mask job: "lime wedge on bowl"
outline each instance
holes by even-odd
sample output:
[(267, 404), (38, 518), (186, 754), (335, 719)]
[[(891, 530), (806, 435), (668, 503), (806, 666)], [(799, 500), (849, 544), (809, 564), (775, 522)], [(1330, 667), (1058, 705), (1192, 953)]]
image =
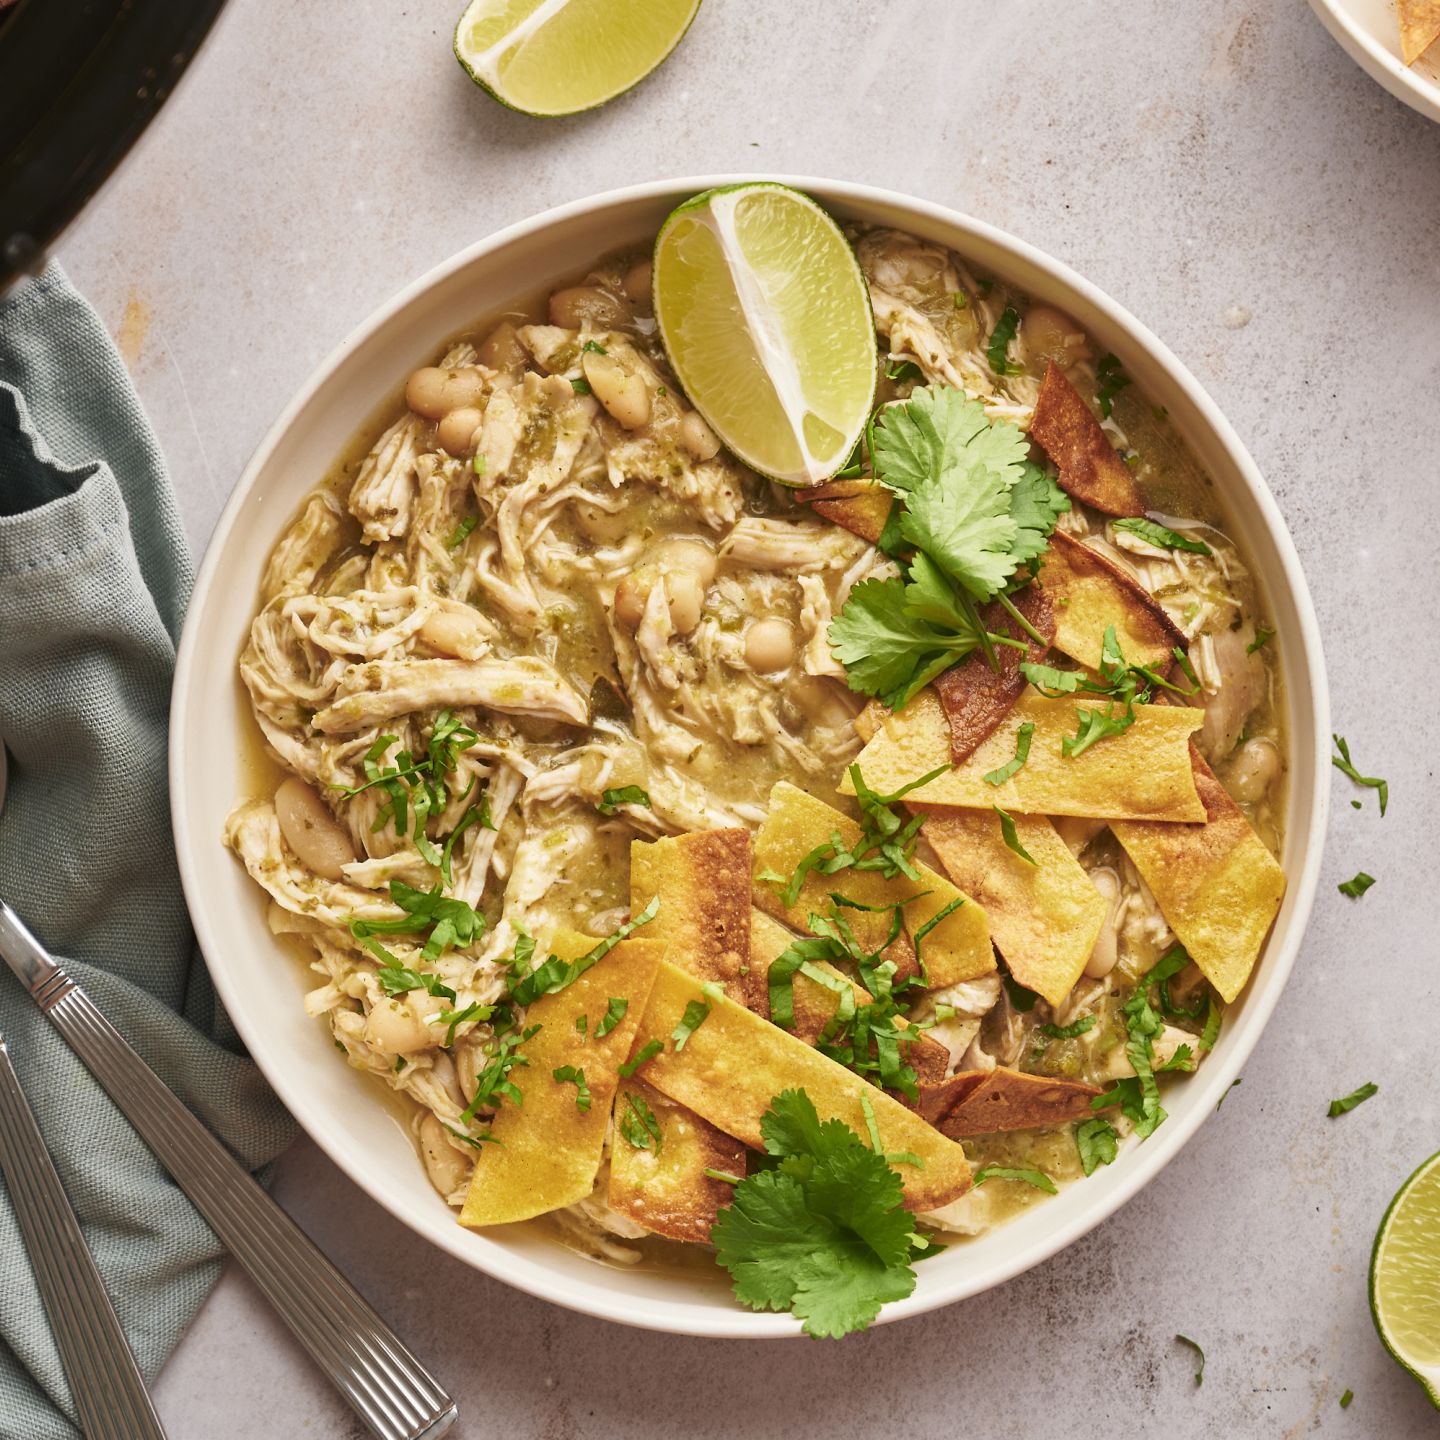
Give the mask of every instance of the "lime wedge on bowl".
[(671, 363), (689, 398), (736, 457), (761, 474), (793, 486), (816, 485), (844, 466), (871, 413), (876, 383), (876, 342), (868, 290), (851, 246), (833, 219), (812, 199), (782, 184), (748, 183), (711, 190), (685, 203), (669, 215), (656, 241), (653, 275), (655, 316)]
[(472, 78), (498, 100), (512, 108), (539, 116), (566, 115), (593, 108), (633, 87), (666, 59), (687, 31), (701, 0), (472, 0), (455, 31), (454, 53)]
[(1370, 1295), (1372, 1314), (1380, 1338), (1393, 1357), (1424, 1386), (1433, 1405), (1440, 1409), (1440, 1153), (1427, 1160), (1405, 1183), (1390, 1204), (1377, 1234), (1371, 1260)]

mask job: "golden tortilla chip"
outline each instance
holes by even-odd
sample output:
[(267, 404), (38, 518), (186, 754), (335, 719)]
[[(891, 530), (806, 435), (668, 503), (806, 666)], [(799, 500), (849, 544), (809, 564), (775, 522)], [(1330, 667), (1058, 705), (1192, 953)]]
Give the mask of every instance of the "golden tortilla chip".
[[(747, 1147), (636, 1077), (622, 1080), (615, 1098), (608, 1195), (610, 1208), (656, 1234), (685, 1243), (707, 1243), (718, 1210), (729, 1203), (734, 1186), (705, 1174), (707, 1168), (745, 1177)], [(662, 1137), (659, 1144), (638, 1149), (623, 1133), (627, 1115), (638, 1124), (627, 1097), (633, 1097), (641, 1112), (652, 1114)]]
[(920, 807), (927, 814), (922, 832), (952, 880), (965, 892), (974, 895), (985, 910), (993, 941), (1015, 979), (1055, 1006), (1062, 1004), (1085, 967), (1109, 908), (1105, 900), (1045, 815), (1014, 815), (1019, 842), (1037, 863), (1031, 866), (1004, 844), (998, 816), (992, 811)]
[(1143, 515), (1144, 506), (1134, 474), (1120, 457), (1096, 417), (1059, 367), (1049, 361), (1030, 425), (1030, 436), (1057, 467), (1059, 485), (1075, 498), (1113, 517)]
[(855, 479), (834, 482), (807, 492), (804, 497), (817, 513), (873, 544), (878, 544), (895, 498), (887, 488), (870, 479)]
[[(765, 1018), (770, 1018), (768, 983), (769, 967), (797, 938), (792, 931), (757, 909), (752, 913), (748, 1008)], [(795, 1023), (790, 1032), (812, 1047), (831, 1020), (840, 1002), (837, 991), (797, 971), (792, 979), (792, 1001)], [(950, 1058), (947, 1048), (918, 1030), (910, 1041), (902, 1041), (902, 1058), (911, 1065), (922, 1083), (933, 1083), (943, 1079)], [(822, 961), (813, 963), (835, 981), (849, 986), (858, 1004), (870, 1003), (870, 993), (835, 966)], [(896, 1027), (903, 1031), (910, 1027), (904, 1017), (896, 1016)]]
[(1097, 1087), (1074, 1081), (1027, 1074), (999, 1066), (992, 1072), (959, 1072), (939, 1086), (922, 1089), (918, 1113), (943, 1133), (956, 1139), (997, 1133), (1053, 1127), (1092, 1115), (1091, 1100), (1102, 1092)]
[[(619, 1068), (630, 1053), (665, 946), (651, 939), (625, 939), (563, 990), (539, 998), (526, 1012), (524, 1027), (540, 1027), (518, 1050), (527, 1063), (515, 1066), (508, 1077), (521, 1092), (522, 1102), (502, 1101), (489, 1132), (496, 1142), (482, 1145), (459, 1221), (475, 1227), (519, 1221), (576, 1203), (592, 1193), (598, 1175)], [(551, 952), (570, 962), (590, 952), (598, 942), (590, 937), (562, 930), (551, 941)], [(554, 1078), (553, 1070), (568, 1066), (582, 1069), (590, 1097), (589, 1109), (580, 1110), (578, 1086)], [(625, 1015), (606, 1036), (595, 1035), (596, 1022), (606, 1015), (612, 996), (629, 1001)], [(588, 1033), (582, 1037), (574, 1025), (580, 1015), (588, 1017)]]
[[(1190, 767), (1188, 737), (1203, 724), (1203, 712), (1186, 706), (1136, 704), (1134, 722), (1122, 733), (1102, 739), (1074, 758), (1063, 755), (1062, 740), (1077, 730), (1077, 709), (1097, 703), (1045, 698), (1032, 691), (1022, 696), (998, 728), (964, 765), (949, 770), (907, 797), (917, 804), (987, 809), (997, 805), (1009, 812), (1116, 819), (1197, 821), (1205, 814)], [(857, 760), (864, 780), (874, 790), (887, 794), (948, 763), (949, 734), (938, 699), (927, 687), (899, 714), (890, 715)], [(1017, 729), (1026, 721), (1034, 725), (1028, 761), (1014, 776), (994, 786), (983, 778), (1015, 757)], [(850, 794), (853, 786), (847, 773), (840, 790)]]
[(750, 950), (752, 847), (750, 832), (738, 828), (693, 832), (651, 842), (632, 841), (630, 859), (631, 913), (638, 913), (656, 895), (661, 901), (659, 910), (645, 937), (665, 942), (672, 957), (700, 979), (720, 984), (732, 998), (744, 999), (744, 973)]
[[(637, 1053), (652, 1040), (664, 1046), (639, 1072), (649, 1084), (748, 1145), (763, 1149), (760, 1121), (773, 1099), (786, 1089), (804, 1088), (822, 1120), (840, 1118), (863, 1138), (869, 1131), (861, 1096), (867, 1097), (884, 1153), (909, 1152), (924, 1162), (918, 1167), (898, 1162), (907, 1208), (924, 1212), (946, 1205), (970, 1189), (970, 1171), (963, 1150), (894, 1099), (804, 1043), (728, 999), (706, 997), (699, 982), (675, 966), (662, 962), (635, 1044)], [(679, 1051), (671, 1038), (690, 1002), (707, 1002), (710, 1012)]]
[(1398, 6), (1403, 62), (1409, 68), (1440, 36), (1440, 0), (1398, 0)]
[(1037, 581), (1053, 602), (1055, 618), (1054, 647), (1090, 669), (1098, 669), (1105, 629), (1113, 625), (1127, 663), (1158, 668), (1163, 675), (1172, 662), (1174, 646), (1186, 647), (1185, 636), (1147, 592), (1116, 563), (1089, 546), (1059, 531), (1054, 533)]
[(1021, 662), (1042, 662), (1056, 633), (1056, 621), (1050, 598), (1033, 583), (1017, 593), (1012, 603), (1047, 643), (1041, 644), (1025, 634), (998, 602), (992, 602), (980, 611), (982, 622), (989, 631), (1027, 642), (1028, 650), (1021, 652), (1006, 646), (995, 646), (998, 669), (993, 667), (979, 649), (942, 674), (933, 682), (951, 732), (951, 760), (958, 765), (965, 761), (1001, 721), (1028, 684), (1019, 670)]
[[(829, 915), (835, 907), (829, 896), (835, 891), (862, 905), (892, 907), (912, 895), (920, 897), (903, 906), (904, 931), (883, 953), (897, 964), (897, 980), (918, 973), (912, 936), (949, 904), (960, 898), (966, 902), (923, 936), (923, 961), (930, 988), (939, 988), (994, 971), (994, 955), (983, 910), (937, 873), (917, 863), (918, 883), (899, 875), (887, 880), (877, 871), (846, 869), (829, 876), (812, 871), (805, 876), (795, 905), (787, 907), (780, 892), (806, 856), (837, 834), (848, 849), (860, 839), (861, 827), (841, 812), (786, 782), (773, 787), (767, 816), (755, 838), (754, 904), (799, 932), (808, 933), (809, 914)], [(894, 911), (843, 908), (841, 912), (866, 951), (877, 951), (887, 940)], [(779, 875), (780, 882), (762, 877)]]
[(1201, 824), (1167, 825), (1127, 822), (1110, 827), (1150, 889), (1165, 918), (1195, 963), (1228, 1004), (1245, 986), (1285, 893), (1286, 879), (1283, 870), (1199, 754), (1192, 749), (1195, 783), (1207, 816)]

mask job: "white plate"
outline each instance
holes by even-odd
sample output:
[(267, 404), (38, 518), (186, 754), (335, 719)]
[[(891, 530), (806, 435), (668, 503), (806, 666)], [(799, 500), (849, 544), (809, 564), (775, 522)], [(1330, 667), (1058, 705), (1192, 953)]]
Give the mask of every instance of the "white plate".
[(1440, 121), (1440, 41), (1433, 45), (1408, 70), (1401, 58), (1399, 26), (1395, 0), (1310, 0), (1311, 6), (1324, 25), (1352, 58), (1389, 92), (1431, 120)]
[[(219, 991), (249, 1049), (281, 1098), (320, 1147), (368, 1194), (433, 1244), (499, 1279), (578, 1311), (664, 1331), (734, 1337), (790, 1336), (800, 1328), (789, 1316), (750, 1313), (733, 1302), (718, 1271), (624, 1272), (597, 1265), (528, 1230), (467, 1232), (436, 1194), (378, 1086), (340, 1062), (325, 1031), (300, 1008), (305, 978), (266, 930), (265, 899), (221, 841), (225, 817), (244, 792), (245, 711), (235, 665), (250, 623), (264, 561), (303, 497), (412, 367), (427, 362), (458, 326), (582, 272), (598, 254), (652, 237), (673, 205), (732, 176), (658, 182), (598, 196), (554, 210), (481, 242), (435, 268), (366, 321), (319, 367), (262, 442), (224, 511), (200, 572), (184, 630), (174, 686), (170, 765), (174, 831), (187, 901)], [(1290, 816), (1283, 860), (1290, 886), (1264, 956), (1244, 998), (1230, 1009), (1221, 1041), (1199, 1073), (1167, 1089), (1168, 1122), (1118, 1163), (987, 1235), (921, 1265), (915, 1294), (881, 1313), (891, 1321), (969, 1296), (1017, 1275), (1085, 1234), (1153, 1179), (1213, 1110), (1258, 1039), (1291, 970), (1315, 891), (1328, 805), (1328, 702), (1316, 617), (1293, 545), (1268, 489), (1237, 437), (1187, 369), (1133, 317), (1069, 269), (1010, 236), (955, 212), (880, 190), (824, 180), (791, 178), (841, 216), (895, 225), (958, 249), (975, 266), (1070, 312), (1171, 417), (1218, 488), (1228, 520), (1253, 558), (1283, 647), (1286, 720), (1291, 737)]]

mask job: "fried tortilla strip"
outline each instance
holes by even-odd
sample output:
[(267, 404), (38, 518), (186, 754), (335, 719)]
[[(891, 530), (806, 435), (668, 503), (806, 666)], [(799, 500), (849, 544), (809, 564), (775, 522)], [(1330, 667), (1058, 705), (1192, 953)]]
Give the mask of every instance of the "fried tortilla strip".
[[(627, 1057), (641, 1022), (664, 948), (662, 943), (648, 938), (624, 940), (562, 991), (540, 997), (526, 1012), (525, 1027), (540, 1027), (519, 1049), (526, 1063), (515, 1067), (508, 1076), (521, 1092), (522, 1102), (502, 1101), (490, 1129), (495, 1143), (482, 1146), (459, 1221), (477, 1227), (519, 1221), (576, 1203), (592, 1193), (599, 1170), (619, 1068)], [(606, 1036), (582, 1036), (574, 1027), (579, 1015), (587, 1016), (591, 1033), (615, 996), (629, 1001), (625, 1016)], [(562, 930), (552, 940), (550, 950), (568, 963), (595, 949), (596, 939)], [(580, 1110), (578, 1086), (554, 1078), (553, 1070), (567, 1066), (583, 1070), (590, 1097), (589, 1109)]]
[(1109, 906), (1046, 816), (1018, 814), (1014, 818), (1020, 843), (1037, 863), (1030, 865), (1004, 845), (999, 818), (993, 811), (919, 807), (927, 814), (922, 832), (955, 885), (975, 897), (985, 910), (993, 940), (1014, 978), (1055, 1006), (1061, 1005), (1085, 968)]
[(1048, 361), (1045, 377), (1038, 395), (1029, 434), (1057, 467), (1060, 486), (1076, 499), (1112, 516), (1132, 516), (1144, 513), (1144, 506), (1134, 474), (1121, 458), (1086, 402), (1055, 363)]
[(1246, 984), (1284, 895), (1286, 880), (1283, 870), (1193, 746), (1191, 752), (1196, 787), (1206, 811), (1204, 824), (1169, 825), (1127, 822), (1110, 827), (1150, 889), (1165, 918), (1195, 963), (1227, 1003), (1233, 1001)]
[(631, 913), (638, 913), (656, 895), (662, 903), (646, 937), (667, 943), (671, 957), (702, 980), (717, 983), (733, 998), (744, 1000), (744, 972), (750, 952), (752, 845), (749, 831), (733, 828), (693, 832), (652, 842), (632, 841), (630, 859)]
[[(699, 981), (663, 961), (635, 1042), (637, 1051), (653, 1040), (665, 1046), (640, 1072), (648, 1083), (749, 1146), (763, 1148), (760, 1121), (774, 1097), (787, 1089), (804, 1088), (822, 1119), (840, 1118), (863, 1138), (869, 1133), (861, 1096), (868, 1098), (885, 1153), (909, 1152), (923, 1161), (920, 1167), (898, 1162), (908, 1209), (924, 1212), (946, 1205), (970, 1189), (970, 1169), (961, 1146), (943, 1136), (914, 1113), (834, 1061), (728, 999), (706, 997)], [(679, 1051), (671, 1038), (690, 1002), (708, 1002), (711, 1011)]]
[[(615, 1100), (608, 1197), (611, 1209), (630, 1218), (650, 1232), (687, 1243), (707, 1243), (718, 1210), (730, 1202), (733, 1186), (704, 1174), (708, 1168), (744, 1177), (746, 1172), (745, 1145), (636, 1077), (622, 1080)], [(631, 1117), (628, 1127), (643, 1132), (627, 1097), (634, 1097), (635, 1107), (647, 1107), (661, 1133), (660, 1145), (637, 1148), (625, 1135), (627, 1115)]]
[(1398, 0), (1403, 64), (1409, 68), (1440, 36), (1440, 0)]
[[(661, 904), (646, 937), (664, 943), (675, 961), (701, 980), (714, 982), (735, 1000), (745, 1001), (750, 944), (752, 846), (749, 832), (739, 828), (694, 832), (652, 842), (632, 841), (630, 863), (632, 915), (658, 895)], [(611, 1207), (650, 1231), (681, 1240), (704, 1241), (728, 1187), (705, 1176), (706, 1167), (745, 1173), (744, 1146), (670, 1100), (654, 1111), (662, 1132), (661, 1155), (635, 1149), (624, 1140), (622, 1128), (626, 1103), (622, 1094), (616, 1101), (609, 1190)]]
[[(884, 945), (891, 929), (894, 905), (916, 895), (903, 909), (904, 931), (883, 953), (897, 964), (897, 980), (918, 973), (912, 936), (957, 898), (966, 901), (923, 936), (923, 960), (930, 988), (942, 988), (995, 970), (994, 954), (983, 910), (936, 872), (917, 864), (920, 880), (914, 883), (901, 874), (887, 880), (877, 871), (846, 869), (829, 876), (811, 870), (805, 877), (795, 904), (787, 908), (780, 891), (806, 857), (838, 834), (843, 845), (851, 849), (860, 839), (862, 827), (839, 811), (785, 781), (772, 788), (768, 813), (755, 839), (754, 904), (803, 933), (810, 913), (829, 915), (835, 907), (829, 896), (835, 891), (864, 906), (887, 907), (875, 910), (843, 908), (841, 912), (863, 948), (872, 953)], [(785, 877), (781, 883), (759, 878), (767, 874)]]
[[(987, 810), (996, 805), (1010, 812), (1115, 819), (1198, 821), (1205, 815), (1190, 767), (1188, 737), (1203, 724), (1203, 712), (1187, 706), (1135, 704), (1135, 721), (1122, 733), (1104, 738), (1074, 758), (1063, 755), (1062, 740), (1075, 733), (1078, 705), (1074, 699), (1048, 699), (1032, 691), (1023, 694), (998, 728), (962, 766), (950, 769), (906, 798), (918, 805), (947, 805)], [(887, 794), (949, 762), (949, 732), (937, 697), (927, 687), (902, 712), (889, 716), (857, 760), (867, 785)], [(1017, 729), (1026, 721), (1034, 725), (1028, 761), (1014, 776), (994, 786), (983, 778), (1015, 757)], [(840, 789), (851, 794), (852, 783), (847, 773)]]
[(1018, 668), (1022, 662), (1042, 662), (1056, 633), (1056, 618), (1049, 596), (1034, 583), (1017, 592), (1012, 603), (1047, 643), (1040, 644), (1024, 633), (997, 601), (980, 610), (982, 622), (989, 631), (1027, 642), (1029, 648), (1023, 652), (1004, 646), (995, 646), (998, 669), (993, 668), (979, 649), (942, 674), (934, 682), (951, 734), (951, 760), (959, 766), (994, 730), (1028, 684)]
[(804, 494), (814, 511), (872, 544), (878, 544), (895, 498), (887, 488), (872, 479), (854, 479), (828, 483)]
[(1057, 530), (1053, 536), (1037, 581), (1053, 602), (1055, 618), (1054, 647), (1090, 669), (1098, 669), (1105, 630), (1113, 625), (1127, 662), (1163, 670), (1171, 663), (1174, 646), (1186, 647), (1186, 637), (1147, 592), (1115, 562), (1089, 546)]
[(1102, 1092), (1096, 1087), (1081, 1082), (1027, 1074), (999, 1066), (993, 1072), (959, 1072), (938, 1086), (922, 1088), (918, 1113), (944, 1134), (956, 1139), (1005, 1132), (1053, 1127), (1091, 1115), (1091, 1100)]
[[(748, 1007), (763, 1018), (770, 1018), (768, 979), (769, 966), (798, 938), (784, 926), (758, 909), (752, 913)], [(797, 971), (792, 980), (792, 1001), (795, 1023), (792, 1033), (813, 1047), (833, 1017), (840, 1001), (837, 991)], [(950, 1055), (944, 1046), (919, 1031), (912, 1040), (903, 1043), (903, 1059), (913, 1067), (921, 1083), (935, 1083), (944, 1078)], [(870, 993), (835, 966), (823, 961), (811, 962), (837, 982), (848, 985), (860, 1006), (871, 1001)], [(904, 1017), (896, 1016), (896, 1027), (903, 1032), (910, 1027)]]

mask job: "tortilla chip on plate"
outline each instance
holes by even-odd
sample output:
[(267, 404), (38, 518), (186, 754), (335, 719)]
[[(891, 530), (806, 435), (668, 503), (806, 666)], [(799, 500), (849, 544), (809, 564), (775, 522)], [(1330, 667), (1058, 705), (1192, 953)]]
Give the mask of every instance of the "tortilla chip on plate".
[[(621, 1080), (615, 1099), (608, 1196), (610, 1207), (653, 1233), (687, 1243), (706, 1243), (718, 1210), (730, 1202), (734, 1186), (705, 1174), (708, 1168), (745, 1178), (747, 1147), (636, 1077)], [(658, 1145), (639, 1117), (650, 1115), (661, 1133)], [(627, 1129), (648, 1141), (639, 1148), (626, 1134)]]
[[(508, 1074), (522, 1095), (521, 1103), (502, 1099), (491, 1126), (493, 1142), (482, 1145), (459, 1223), (476, 1227), (519, 1221), (576, 1203), (591, 1194), (599, 1171), (619, 1068), (631, 1051), (665, 947), (658, 940), (628, 938), (562, 990), (541, 997), (526, 1010), (524, 1027), (540, 1027), (518, 1050), (525, 1060)], [(551, 952), (569, 963), (589, 953), (599, 942), (592, 937), (561, 930), (551, 940)], [(605, 1037), (595, 1035), (596, 1022), (606, 1015), (611, 997), (628, 1000), (625, 1015)], [(575, 1083), (554, 1079), (554, 1070), (570, 1065), (582, 1070), (590, 1096), (589, 1109), (579, 1109), (580, 1091)], [(588, 1018), (587, 1035), (576, 1031), (575, 1022), (582, 1014)]]
[(995, 646), (998, 669), (991, 666), (983, 652), (977, 650), (943, 673), (933, 682), (951, 732), (951, 758), (954, 764), (962, 764), (993, 731), (1028, 684), (1018, 668), (1022, 662), (1042, 662), (1056, 633), (1056, 618), (1048, 594), (1034, 583), (1017, 592), (1012, 602), (1036, 632), (1044, 636), (1047, 643), (1041, 645), (1023, 631), (997, 601), (981, 608), (981, 621), (989, 631), (1026, 642), (1028, 649), (1022, 652), (1006, 646)]
[(720, 984), (732, 998), (742, 999), (750, 946), (752, 844), (749, 832), (737, 827), (687, 833), (650, 842), (633, 840), (630, 855), (630, 889), (632, 913), (638, 913), (654, 897), (660, 897), (660, 907), (645, 936), (667, 943), (671, 957), (701, 979)]
[(1111, 829), (1151, 891), (1165, 919), (1194, 962), (1227, 1003), (1235, 999), (1248, 980), (1282, 900), (1287, 882), (1283, 870), (1198, 752), (1191, 748), (1195, 784), (1207, 814), (1204, 823), (1169, 825), (1129, 822), (1113, 823)]
[[(1062, 740), (1076, 732), (1078, 710), (1098, 703), (1046, 698), (1032, 691), (1024, 694), (993, 733), (963, 765), (948, 770), (906, 798), (917, 805), (945, 805), (988, 810), (997, 805), (1009, 812), (1114, 819), (1198, 821), (1205, 815), (1189, 763), (1189, 736), (1203, 724), (1203, 712), (1187, 706), (1135, 704), (1135, 721), (1122, 733), (1104, 738), (1074, 758), (1063, 755)], [(949, 762), (949, 733), (938, 698), (927, 687), (901, 712), (889, 716), (857, 760), (865, 782), (875, 791), (890, 793)], [(1015, 775), (995, 786), (983, 778), (1015, 757), (1018, 727), (1027, 722), (1034, 725), (1028, 761)], [(847, 773), (840, 789), (850, 794), (853, 785)]]
[(1059, 530), (1053, 534), (1037, 582), (1053, 602), (1055, 618), (1054, 647), (1089, 668), (1098, 670), (1105, 629), (1112, 625), (1127, 663), (1158, 668), (1163, 674), (1172, 661), (1174, 646), (1186, 647), (1186, 637), (1156, 601), (1115, 561)]
[(938, 1086), (922, 1088), (918, 1113), (945, 1134), (957, 1139), (997, 1133), (1053, 1127), (1091, 1115), (1091, 1100), (1102, 1092), (1096, 1087), (1080, 1082), (1028, 1074), (999, 1066), (992, 1072), (959, 1072)]
[[(835, 906), (830, 893), (837, 892), (864, 906), (892, 907), (916, 895), (902, 910), (904, 928), (883, 954), (897, 965), (897, 981), (918, 973), (913, 935), (955, 899), (966, 901), (923, 937), (923, 961), (929, 987), (939, 988), (994, 971), (995, 961), (983, 909), (932, 870), (917, 863), (918, 883), (900, 874), (887, 879), (880, 872), (845, 868), (830, 876), (812, 870), (805, 876), (795, 903), (787, 907), (781, 892), (805, 857), (837, 836), (848, 850), (861, 838), (861, 827), (843, 813), (790, 784), (781, 781), (772, 788), (767, 816), (755, 838), (754, 904), (798, 932), (807, 934), (809, 914), (829, 915)], [(841, 911), (859, 943), (872, 953), (884, 946), (892, 926), (893, 908), (870, 910), (845, 907)]]
[[(786, 927), (758, 909), (752, 913), (748, 1008), (765, 1018), (770, 1018), (768, 979), (770, 966), (798, 938)], [(797, 970), (792, 979), (792, 1005), (795, 1023), (790, 1032), (813, 1047), (834, 1016), (840, 1002), (837, 991)], [(911, 1065), (922, 1083), (942, 1080), (949, 1061), (949, 1050), (924, 1033), (916, 1030), (913, 1039), (901, 1041), (902, 1060)], [(821, 961), (812, 963), (835, 982), (848, 985), (858, 1005), (872, 1001), (870, 993), (834, 965)], [(903, 1032), (909, 1029), (909, 1022), (898, 1014), (895, 1018), (896, 1027)]]
[(873, 544), (878, 544), (895, 499), (891, 491), (873, 479), (858, 479), (835, 481), (805, 493), (803, 497), (819, 514)]
[(1059, 484), (1073, 497), (1111, 516), (1132, 516), (1144, 514), (1143, 501), (1133, 472), (1123, 461), (1090, 408), (1059, 367), (1049, 361), (1030, 425), (1030, 437), (1057, 467)]
[(1107, 903), (1046, 816), (1018, 814), (1014, 817), (1019, 842), (1037, 863), (1031, 865), (1004, 845), (999, 817), (993, 810), (917, 807), (927, 814), (922, 832), (952, 880), (984, 906), (993, 940), (1014, 978), (1055, 1006), (1061, 1005), (1082, 973), (1108, 911)]
[(1403, 63), (1409, 68), (1440, 37), (1440, 0), (1398, 0), (1398, 5)]
[[(664, 1047), (638, 1071), (649, 1084), (753, 1148), (764, 1148), (760, 1120), (775, 1096), (787, 1089), (804, 1088), (822, 1120), (840, 1118), (861, 1137), (868, 1137), (867, 1114), (860, 1097), (867, 1098), (884, 1153), (909, 1152), (922, 1160), (921, 1167), (898, 1162), (907, 1207), (920, 1212), (939, 1209), (970, 1189), (970, 1171), (963, 1149), (885, 1093), (796, 1038), (728, 999), (706, 996), (699, 981), (663, 961), (635, 1042), (636, 1054), (653, 1040)], [(689, 1035), (683, 1049), (676, 1049), (672, 1036), (691, 1001), (709, 1004), (709, 1014)]]

